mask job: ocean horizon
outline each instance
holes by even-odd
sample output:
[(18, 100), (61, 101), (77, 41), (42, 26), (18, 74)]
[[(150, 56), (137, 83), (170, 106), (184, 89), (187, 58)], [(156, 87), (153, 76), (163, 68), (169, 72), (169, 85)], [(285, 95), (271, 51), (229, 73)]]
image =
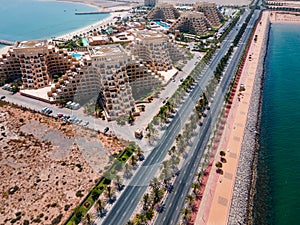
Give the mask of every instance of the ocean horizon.
[[(93, 24), (108, 17), (110, 14), (79, 15), (75, 15), (75, 12), (98, 11), (98, 8), (79, 3), (67, 2), (51, 1), (29, 0), (6, 0), (5, 3), (2, 3), (0, 9), (0, 19), (3, 23), (0, 23), (0, 39), (12, 41), (34, 39), (48, 39), (68, 33)], [(0, 48), (5, 46), (0, 45)]]
[(299, 62), (300, 58), (300, 24), (272, 24), (271, 26), (265, 68), (265, 76), (261, 117), (258, 157), (256, 192), (254, 200), (254, 206), (253, 217), (255, 225), (268, 224), (273, 224), (277, 225), (286, 224), (293, 225), (299, 224), (300, 200), (300, 196), (298, 192), (300, 184), (300, 170), (299, 166), (300, 160), (300, 125), (300, 66)]

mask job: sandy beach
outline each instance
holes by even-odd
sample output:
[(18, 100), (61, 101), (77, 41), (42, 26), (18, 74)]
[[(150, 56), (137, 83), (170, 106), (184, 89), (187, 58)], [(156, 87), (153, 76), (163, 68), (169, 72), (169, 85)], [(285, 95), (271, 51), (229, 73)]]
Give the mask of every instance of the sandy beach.
[[(90, 25), (84, 27), (57, 37), (54, 38), (63, 39), (70, 39), (77, 35), (79, 36), (81, 34), (85, 34), (91, 30), (97, 29), (98, 28), (107, 26), (107, 25), (115, 22), (117, 20), (113, 18), (116, 17), (123, 17), (127, 15), (128, 15), (128, 11), (131, 9), (134, 4), (125, 4), (121, 2), (119, 3), (110, 1), (84, 0), (54, 0), (52, 1), (63, 2), (67, 2), (78, 3), (90, 6), (95, 8), (94, 12), (95, 11), (100, 11), (109, 12), (109, 16), (106, 18)], [(112, 12), (116, 10), (127, 10), (123, 12)], [(48, 1), (50, 0), (46, 0), (44, 1)]]
[[(249, 190), (239, 189), (235, 189), (236, 186), (245, 181), (238, 179), (241, 177), (245, 178), (243, 173), (248, 172), (244, 175), (248, 178), (248, 183), (251, 183), (251, 173), (254, 148), (255, 150), (255, 142), (249, 146), (247, 142), (250, 141), (244, 136), (248, 130), (255, 135), (255, 127), (248, 127), (249, 118), (253, 116), (251, 112), (255, 104), (253, 104), (253, 95), (259, 98), (260, 94), (260, 90), (257, 92), (255, 88), (260, 79), (256, 79), (262, 72), (259, 64), (263, 60), (269, 27), (269, 15), (267, 11), (263, 15), (257, 27), (254, 35), (257, 35), (257, 41), (252, 41), (248, 53), (241, 76), (238, 87), (243, 83), (245, 87), (245, 91), (235, 93), (232, 106), (228, 116), (226, 124), (219, 147), (218, 152), (222, 150), (226, 152), (225, 161), (222, 168), (224, 175), (217, 174), (215, 165), (209, 176), (204, 194), (204, 198), (200, 205), (195, 224), (214, 224), (218, 225), (223, 224), (244, 224), (245, 215), (241, 215), (239, 211), (247, 212), (247, 201)], [(240, 204), (232, 204), (234, 191), (246, 193), (242, 200), (246, 205), (236, 202)], [(216, 154), (214, 164), (220, 160), (219, 154)], [(248, 171), (241, 171), (243, 166), (245, 170), (245, 164)], [(257, 108), (254, 114), (257, 120)], [(246, 158), (249, 153), (252, 159)], [(248, 59), (251, 54), (251, 60)]]

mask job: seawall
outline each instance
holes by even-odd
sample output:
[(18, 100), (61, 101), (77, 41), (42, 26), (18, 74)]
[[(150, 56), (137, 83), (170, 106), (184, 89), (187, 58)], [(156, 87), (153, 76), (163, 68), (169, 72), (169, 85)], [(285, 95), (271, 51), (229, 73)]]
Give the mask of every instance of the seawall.
[[(261, 103), (264, 75), (264, 63), (266, 55), (270, 27), (269, 12), (263, 12), (262, 19), (266, 19), (266, 22), (263, 40), (261, 44), (261, 50), (257, 66), (251, 98), (251, 103), (247, 115), (246, 130), (245, 128), (237, 171), (233, 192), (231, 206), (228, 220), (228, 224), (236, 225), (237, 224), (252, 224), (251, 214), (252, 216), (253, 198), (255, 190), (257, 155), (258, 143), (258, 129), (260, 118)], [(260, 22), (255, 29), (260, 29)]]

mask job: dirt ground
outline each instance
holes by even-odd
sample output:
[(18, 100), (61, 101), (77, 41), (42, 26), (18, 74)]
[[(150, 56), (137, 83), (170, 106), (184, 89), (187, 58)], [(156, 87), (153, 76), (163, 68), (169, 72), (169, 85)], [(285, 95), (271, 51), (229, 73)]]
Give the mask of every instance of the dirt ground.
[(109, 165), (112, 159), (111, 154), (116, 153), (122, 150), (126, 144), (126, 142), (113, 137), (92, 131), (51, 118), (41, 114), (23, 110), (0, 102), (0, 172), (1, 176), (0, 189), (0, 224), (62, 224), (71, 214), (73, 210), (95, 184), (95, 183), (101, 176), (101, 172)]

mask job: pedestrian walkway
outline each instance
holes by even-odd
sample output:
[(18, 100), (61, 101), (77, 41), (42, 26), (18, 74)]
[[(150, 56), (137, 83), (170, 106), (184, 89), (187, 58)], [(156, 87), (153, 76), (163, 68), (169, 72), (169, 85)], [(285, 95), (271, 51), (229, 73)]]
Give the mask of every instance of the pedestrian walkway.
[[(243, 84), (246, 90), (241, 92), (237, 91), (234, 97), (232, 106), (228, 116), (226, 124), (220, 144), (213, 165), (214, 166), (209, 177), (203, 199), (199, 208), (195, 224), (201, 224), (218, 225), (227, 224), (231, 203), (232, 194), (239, 160), (240, 152), (242, 145), (244, 133), (251, 96), (255, 77), (258, 63), (260, 62), (261, 47), (266, 33), (268, 15), (263, 14), (262, 23), (258, 25), (254, 35), (257, 35), (257, 41), (252, 41), (242, 73), (238, 88)], [(226, 152), (225, 161), (222, 168), (223, 175), (216, 173), (215, 163), (221, 160), (219, 153), (222, 150)]]

